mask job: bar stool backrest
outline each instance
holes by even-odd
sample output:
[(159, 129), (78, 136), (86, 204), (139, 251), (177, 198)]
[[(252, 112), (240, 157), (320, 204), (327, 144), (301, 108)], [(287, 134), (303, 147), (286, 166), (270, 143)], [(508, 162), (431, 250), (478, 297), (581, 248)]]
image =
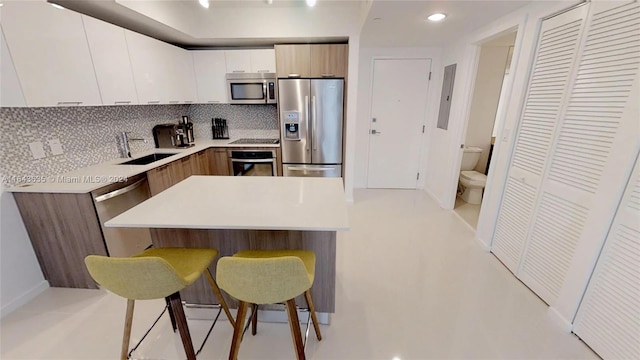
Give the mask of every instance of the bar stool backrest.
[(188, 285), (167, 261), (159, 257), (123, 258), (118, 258), (94, 255), (85, 257), (85, 263), (90, 274), (97, 283), (114, 293), (128, 299), (140, 300), (164, 298), (184, 288)]
[(281, 256), (283, 257), (262, 258), (222, 257), (218, 262), (216, 276), (220, 287), (236, 299), (250, 303), (259, 304), (269, 304), (281, 302), (291, 299), (303, 293), (311, 287), (311, 283), (303, 262), (299, 257), (291, 256)]

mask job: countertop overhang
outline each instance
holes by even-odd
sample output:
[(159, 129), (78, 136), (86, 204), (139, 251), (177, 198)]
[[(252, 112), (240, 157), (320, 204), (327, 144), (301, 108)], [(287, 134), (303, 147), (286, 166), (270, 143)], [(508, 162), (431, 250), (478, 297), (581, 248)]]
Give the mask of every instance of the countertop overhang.
[(349, 230), (346, 202), (342, 178), (268, 177), (200, 176), (192, 176), (123, 213), (105, 223), (107, 227), (159, 228), (212, 229), (283, 230), (320, 231)]

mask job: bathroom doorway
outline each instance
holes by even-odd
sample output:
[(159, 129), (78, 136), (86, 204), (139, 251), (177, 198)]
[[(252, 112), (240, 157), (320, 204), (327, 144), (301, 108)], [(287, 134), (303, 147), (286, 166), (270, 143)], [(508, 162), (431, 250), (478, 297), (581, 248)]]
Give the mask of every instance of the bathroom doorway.
[(484, 188), (491, 162), (495, 140), (506, 105), (504, 100), (506, 96), (505, 85), (509, 81), (511, 64), (517, 31), (515, 30), (499, 37), (488, 41), (481, 45), (466, 134), (464, 153), (458, 180), (458, 190), (454, 207), (454, 211), (468, 224), (475, 229), (477, 225), (480, 212)]

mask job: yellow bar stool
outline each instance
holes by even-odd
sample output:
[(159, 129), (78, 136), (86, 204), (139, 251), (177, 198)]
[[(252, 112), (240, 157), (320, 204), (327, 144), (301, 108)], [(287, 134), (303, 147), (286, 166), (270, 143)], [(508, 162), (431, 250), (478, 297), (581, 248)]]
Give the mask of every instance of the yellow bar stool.
[[(127, 306), (121, 354), (121, 360), (128, 359), (132, 353), (147, 335), (151, 329), (147, 332), (133, 349), (129, 352), (129, 345), (135, 300), (159, 299), (163, 298), (167, 299), (167, 306), (153, 324), (152, 328), (163, 314), (169, 308), (174, 331), (177, 325), (188, 360), (197, 359), (191, 339), (179, 291), (194, 283), (204, 272), (231, 325), (235, 327), (235, 323), (231, 314), (216, 282), (209, 271), (208, 267), (218, 255), (218, 250), (214, 249), (188, 248), (152, 248), (132, 257), (120, 258), (92, 255), (85, 257), (85, 263), (91, 276), (98, 284), (114, 293), (127, 299)], [(209, 335), (209, 333), (198, 351), (200, 352)]]
[(219, 259), (216, 272), (220, 287), (239, 301), (234, 332), (229, 359), (236, 360), (243, 333), (243, 325), (246, 316), (248, 304), (255, 304), (252, 312), (253, 332), (255, 336), (257, 316), (257, 305), (264, 304), (285, 303), (296, 354), (298, 360), (305, 360), (304, 346), (302, 338), (295, 300), (296, 296), (304, 294), (309, 307), (310, 316), (313, 323), (317, 339), (321, 340), (322, 338), (311, 296), (310, 289), (313, 283), (315, 271), (315, 255), (312, 251), (298, 250), (249, 250), (239, 252), (232, 256)]

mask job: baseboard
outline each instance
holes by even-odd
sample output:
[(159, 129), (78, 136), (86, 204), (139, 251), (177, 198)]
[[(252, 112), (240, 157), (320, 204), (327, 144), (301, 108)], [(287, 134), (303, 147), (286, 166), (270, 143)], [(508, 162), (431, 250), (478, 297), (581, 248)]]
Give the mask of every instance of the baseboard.
[(568, 320), (563, 317), (553, 306), (549, 306), (547, 314), (550, 320), (562, 329), (567, 332), (571, 332), (573, 328), (573, 324)]
[(19, 296), (15, 299), (2, 307), (0, 310), (0, 319), (12, 312), (24, 305), (36, 297), (44, 291), (50, 287), (48, 281), (44, 280), (38, 284)]
[(443, 205), (442, 201), (431, 191), (426, 187), (423, 189), (422, 190), (430, 197), (442, 208), (444, 208)]
[(491, 250), (491, 246), (487, 244), (489, 243), (485, 241), (482, 238), (478, 237), (476, 237), (476, 239), (480, 244), (482, 247), (486, 252), (490, 252)]

